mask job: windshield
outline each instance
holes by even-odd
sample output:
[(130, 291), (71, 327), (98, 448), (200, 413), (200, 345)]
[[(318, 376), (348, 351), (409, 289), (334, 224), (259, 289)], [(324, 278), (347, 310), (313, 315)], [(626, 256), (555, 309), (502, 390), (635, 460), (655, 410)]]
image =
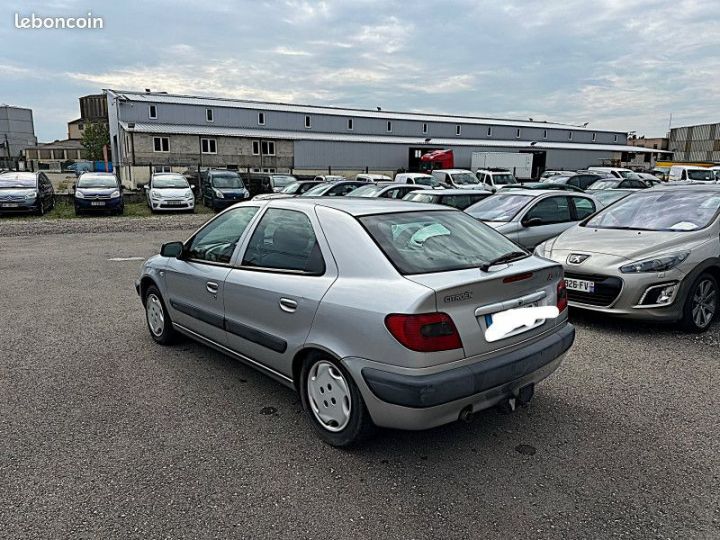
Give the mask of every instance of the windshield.
[(402, 199), (409, 201), (427, 203), (432, 203), (437, 200), (437, 196), (435, 195), (419, 193), (409, 193)]
[(664, 191), (646, 190), (624, 199), (595, 215), (584, 226), (603, 229), (622, 229), (656, 231), (690, 231), (700, 229), (707, 226), (720, 210), (720, 194), (716, 191)]
[(454, 211), (421, 211), (374, 215), (358, 218), (388, 258), (402, 274), (417, 274), (458, 270), (469, 268), (477, 268), (504, 255), (518, 251), (517, 245), (487, 226), (460, 212)]
[(373, 197), (384, 187), (375, 185), (365, 185), (367, 186), (362, 186), (350, 192), (347, 196), (358, 197)]
[(12, 174), (0, 175), (0, 189), (5, 188), (36, 188), (36, 180), (34, 176), (23, 176)]
[(115, 176), (97, 176), (84, 174), (79, 178), (77, 185), (78, 188), (113, 188), (117, 187), (117, 182)]
[(712, 170), (706, 169), (708, 170), (694, 170), (688, 169), (687, 172), (688, 179), (692, 180), (709, 181), (715, 181), (715, 176)]
[(211, 180), (213, 187), (218, 188), (234, 188), (239, 189), (244, 188), (244, 183), (238, 175), (232, 174), (220, 174), (218, 175), (212, 175)]
[(456, 173), (450, 175), (454, 184), (459, 185), (467, 185), (478, 184), (479, 182), (478, 178), (474, 174), (470, 173)]
[(152, 187), (156, 189), (177, 189), (188, 188), (189, 184), (185, 178), (181, 176), (161, 176), (155, 177), (152, 181)]
[(285, 187), (297, 181), (293, 176), (278, 175), (274, 175), (270, 177), (274, 187)]
[(513, 194), (511, 195), (501, 195), (493, 197), (489, 197), (467, 208), (466, 212), (472, 216), (483, 221), (492, 221), (507, 222), (512, 220), (518, 213), (523, 208), (532, 201), (534, 197), (530, 195)]
[(515, 184), (518, 182), (513, 175), (508, 173), (509, 174), (493, 174), (493, 180), (494, 184), (499, 185)]
[(281, 193), (292, 194), (293, 194), (297, 193), (301, 186), (301, 184), (297, 182), (293, 182), (281, 190)]
[(630, 171), (625, 171), (621, 170), (617, 172), (624, 178), (627, 179), (635, 179), (640, 178), (634, 172)]
[(417, 176), (412, 178), (415, 184), (420, 185), (424, 185), (434, 187), (442, 185), (434, 177), (430, 176)]
[(590, 194), (598, 200), (605, 206), (606, 206), (629, 195), (634, 192), (633, 191), (617, 189), (605, 189), (603, 190), (588, 190), (586, 193)]
[(598, 180), (591, 185), (589, 189), (597, 190), (610, 189), (616, 187), (621, 182), (618, 180)]
[(568, 180), (569, 176), (554, 176), (546, 180), (546, 183), (551, 184), (559, 184), (564, 183)]
[(310, 197), (312, 196), (321, 195), (329, 188), (328, 183), (323, 183), (319, 184), (308, 190), (301, 195)]

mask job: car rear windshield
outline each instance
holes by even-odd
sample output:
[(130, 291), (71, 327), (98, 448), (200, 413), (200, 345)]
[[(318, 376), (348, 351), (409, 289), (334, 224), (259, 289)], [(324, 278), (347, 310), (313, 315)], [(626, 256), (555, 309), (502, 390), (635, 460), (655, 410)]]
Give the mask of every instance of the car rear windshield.
[(417, 274), (450, 271), (479, 267), (504, 255), (518, 251), (517, 245), (489, 227), (461, 212), (450, 210), (448, 211), (423, 211), (383, 214), (361, 217), (360, 221), (387, 257), (402, 274)]
[(114, 176), (95, 176), (86, 174), (81, 176), (77, 184), (77, 188), (112, 188), (117, 187), (117, 182)]
[(518, 182), (512, 174), (493, 174), (493, 180), (494, 184), (499, 185), (515, 184)]
[(478, 178), (474, 174), (470, 173), (455, 173), (451, 174), (452, 180), (454, 184), (461, 185), (469, 185), (478, 184), (479, 182)]
[(212, 177), (212, 186), (216, 188), (223, 188), (230, 189), (234, 188), (239, 189), (244, 188), (244, 184), (242, 180), (238, 175), (232, 174), (213, 174)]
[(302, 196), (306, 196), (310, 197), (323, 194), (331, 187), (328, 182), (324, 182), (317, 185), (303, 193)]
[(349, 193), (348, 195), (354, 197), (373, 197), (384, 187), (372, 184), (359, 187)]
[(438, 196), (429, 194), (417, 193), (408, 193), (404, 198), (404, 200), (416, 202), (427, 203), (432, 203), (437, 200)]
[(646, 231), (692, 231), (706, 227), (720, 211), (720, 191), (682, 191), (675, 189), (671, 191), (647, 190), (621, 200), (597, 214), (584, 224), (584, 226), (601, 229), (620, 229)]
[(36, 180), (34, 176), (30, 176), (11, 174), (0, 175), (0, 189), (5, 188), (36, 188)]
[(436, 187), (442, 185), (434, 177), (430, 176), (418, 176), (413, 178), (415, 184)]
[(484, 221), (490, 221), (507, 222), (512, 220), (525, 206), (531, 202), (534, 197), (531, 195), (514, 194), (510, 195), (500, 195), (487, 198), (467, 208), (466, 212), (475, 218)]
[(278, 175), (274, 175), (270, 178), (272, 178), (272, 182), (274, 187), (285, 187), (295, 182), (296, 182), (296, 178), (292, 176)]
[(615, 187), (620, 184), (620, 180), (600, 180), (593, 183), (589, 188), (595, 190), (600, 189), (610, 189)]

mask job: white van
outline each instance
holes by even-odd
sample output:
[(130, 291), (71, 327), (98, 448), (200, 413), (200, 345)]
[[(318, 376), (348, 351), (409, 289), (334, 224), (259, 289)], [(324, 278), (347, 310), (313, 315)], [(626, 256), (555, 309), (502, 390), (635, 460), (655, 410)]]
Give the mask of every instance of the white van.
[(448, 188), (461, 189), (487, 189), (479, 180), (475, 174), (469, 170), (459, 169), (438, 169), (432, 171), (432, 175), (438, 183)]
[(392, 181), (392, 178), (386, 175), (378, 174), (368, 174), (364, 173), (356, 175), (355, 180), (358, 181), (371, 182)]
[(715, 181), (716, 179), (715, 172), (708, 168), (696, 166), (687, 166), (673, 165), (670, 169), (668, 177), (668, 181)]
[(624, 179), (638, 179), (637, 175), (631, 170), (626, 168), (608, 167), (588, 167), (588, 171), (604, 172), (609, 173), (613, 176), (617, 178)]
[(409, 184), (422, 185), (434, 189), (443, 187), (432, 175), (421, 173), (400, 173), (395, 176), (394, 182)]

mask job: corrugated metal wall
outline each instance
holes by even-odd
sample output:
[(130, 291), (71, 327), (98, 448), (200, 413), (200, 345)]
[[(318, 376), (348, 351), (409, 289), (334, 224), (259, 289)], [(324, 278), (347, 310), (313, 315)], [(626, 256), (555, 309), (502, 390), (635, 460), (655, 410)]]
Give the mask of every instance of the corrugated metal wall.
[(669, 140), (669, 149), (674, 152), (674, 159), (680, 161), (699, 161), (720, 162), (720, 123), (714, 124), (706, 124), (676, 128), (671, 130)]

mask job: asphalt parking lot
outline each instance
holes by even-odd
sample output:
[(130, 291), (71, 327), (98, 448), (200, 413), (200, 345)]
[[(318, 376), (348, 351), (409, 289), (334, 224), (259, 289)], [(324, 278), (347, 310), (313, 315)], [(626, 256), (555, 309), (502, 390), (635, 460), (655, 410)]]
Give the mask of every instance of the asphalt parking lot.
[(38, 224), (21, 236), (22, 224), (0, 227), (0, 535), (5, 538), (517, 538), (717, 538), (720, 534), (720, 397), (720, 322), (699, 337), (675, 329), (570, 313), (578, 331), (576, 343), (559, 372), (539, 386), (531, 406), (507, 416), (493, 410), (478, 414), (470, 425), (457, 423), (427, 432), (384, 431), (362, 447), (347, 452), (320, 443), (304, 417), (295, 394), (237, 362), (190, 341), (166, 349), (155, 344), (148, 335), (133, 284), (142, 259), (157, 252), (161, 242), (186, 238), (199, 218), (191, 216), (185, 221), (165, 222), (137, 219), (108, 230), (86, 220), (60, 235)]

